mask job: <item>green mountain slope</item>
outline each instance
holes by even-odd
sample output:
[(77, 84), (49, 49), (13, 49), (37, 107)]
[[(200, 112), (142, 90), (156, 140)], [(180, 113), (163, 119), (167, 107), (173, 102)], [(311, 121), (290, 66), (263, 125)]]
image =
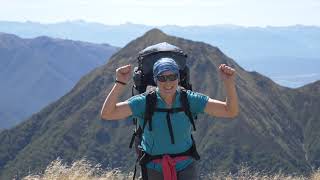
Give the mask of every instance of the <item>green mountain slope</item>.
[(55, 39), (47, 37), (39, 37), (32, 39), (23, 39), (11, 34), (0, 33), (0, 82), (1, 86), (0, 101), (0, 128), (11, 128), (34, 113), (37, 112), (51, 102), (56, 100), (67, 92), (78, 82), (81, 77), (89, 72), (93, 69), (106, 63), (107, 59), (119, 49), (106, 44), (96, 44), (84, 42), (59, 39)]

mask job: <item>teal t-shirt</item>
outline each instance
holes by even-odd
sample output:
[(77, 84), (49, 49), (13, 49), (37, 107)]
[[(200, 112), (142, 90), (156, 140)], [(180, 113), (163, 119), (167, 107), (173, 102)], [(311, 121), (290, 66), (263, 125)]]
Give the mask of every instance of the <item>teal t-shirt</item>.
[[(192, 131), (192, 126), (189, 119), (184, 112), (172, 113), (170, 116), (173, 132), (175, 142), (176, 143), (172, 144), (166, 118), (167, 113), (163, 112), (154, 112), (152, 119), (152, 131), (149, 130), (147, 125), (142, 136), (141, 146), (145, 152), (152, 155), (169, 154), (175, 154), (184, 152), (188, 150), (192, 145), (191, 133)], [(142, 94), (131, 97), (128, 102), (132, 112), (132, 116), (138, 118), (138, 123), (141, 127), (143, 126), (146, 100), (146, 94)], [(190, 110), (193, 115), (203, 113), (207, 102), (208, 102), (209, 97), (200, 93), (187, 90), (187, 96), (190, 106)], [(176, 170), (178, 171), (182, 170), (194, 161), (192, 158), (185, 160), (181, 161), (176, 164)], [(156, 89), (157, 99), (157, 108), (167, 108), (165, 101), (161, 98), (158, 88)], [(181, 107), (180, 96), (180, 92), (181, 91), (177, 90), (175, 99), (172, 108), (176, 108)], [(149, 162), (146, 167), (162, 172), (162, 168), (161, 165)]]

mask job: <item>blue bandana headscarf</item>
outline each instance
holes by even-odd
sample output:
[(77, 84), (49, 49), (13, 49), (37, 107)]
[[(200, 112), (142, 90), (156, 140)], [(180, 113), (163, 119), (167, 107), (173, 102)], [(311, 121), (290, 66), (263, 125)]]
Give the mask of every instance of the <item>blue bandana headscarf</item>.
[(153, 67), (153, 77), (156, 84), (157, 79), (156, 77), (166, 71), (170, 71), (179, 75), (179, 68), (177, 64), (173, 59), (169, 58), (162, 58), (155, 62), (155, 63)]

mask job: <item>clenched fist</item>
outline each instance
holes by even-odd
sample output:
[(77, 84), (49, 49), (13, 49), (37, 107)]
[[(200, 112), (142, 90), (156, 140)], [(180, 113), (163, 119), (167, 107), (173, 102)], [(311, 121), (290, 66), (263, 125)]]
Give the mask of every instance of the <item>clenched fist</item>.
[(131, 76), (131, 65), (129, 65), (131, 64), (120, 67), (116, 69), (116, 79), (119, 81), (126, 83), (128, 82)]
[(222, 80), (234, 80), (236, 73), (235, 69), (230, 67), (225, 64), (221, 64), (219, 67), (220, 76), (222, 77)]

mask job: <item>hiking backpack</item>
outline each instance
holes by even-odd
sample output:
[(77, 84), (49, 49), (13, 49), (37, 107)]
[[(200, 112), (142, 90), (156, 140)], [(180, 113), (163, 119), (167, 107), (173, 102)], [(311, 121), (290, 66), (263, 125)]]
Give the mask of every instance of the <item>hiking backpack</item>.
[(134, 68), (134, 72), (133, 77), (134, 84), (132, 90), (132, 91), (136, 90), (140, 94), (145, 92), (148, 85), (156, 86), (153, 77), (153, 66), (156, 61), (164, 57), (171, 58), (176, 62), (179, 68), (180, 78), (179, 85), (187, 89), (192, 90), (192, 86), (189, 82), (190, 77), (189, 74), (189, 69), (186, 64), (187, 54), (182, 51), (183, 50), (168, 43), (164, 42), (154, 45), (150, 46), (139, 52), (138, 57), (138, 66)]
[[(139, 52), (137, 60), (138, 60), (138, 66), (134, 68), (134, 72), (133, 77), (134, 84), (132, 88), (132, 96), (135, 96), (134, 91), (136, 91), (140, 94), (144, 93), (146, 96), (146, 102), (144, 118), (144, 122), (142, 127), (138, 125), (136, 117), (132, 119), (135, 127), (130, 143), (129, 148), (132, 148), (133, 144), (135, 144), (135, 148), (138, 155), (134, 171), (133, 179), (135, 179), (136, 171), (136, 166), (138, 162), (141, 166), (143, 180), (147, 180), (148, 179), (145, 165), (152, 160), (161, 158), (161, 155), (156, 156), (152, 156), (145, 153), (139, 148), (144, 130), (148, 124), (149, 131), (152, 131), (152, 117), (154, 112), (162, 112), (167, 113), (167, 122), (170, 134), (171, 139), (171, 143), (174, 144), (174, 139), (170, 119), (170, 113), (175, 113), (183, 111), (185, 112), (189, 119), (194, 131), (196, 130), (194, 122), (194, 118), (190, 110), (189, 102), (187, 96), (187, 90), (192, 90), (192, 86), (189, 81), (190, 79), (189, 69), (186, 64), (187, 54), (185, 53), (179, 48), (170, 44), (165, 42), (150, 46)], [(182, 107), (178, 108), (165, 109), (157, 108), (157, 96), (155, 90), (153, 90), (146, 92), (148, 86), (156, 86), (153, 76), (153, 66), (156, 61), (164, 57), (168, 58), (172, 58), (177, 64), (179, 68), (180, 77), (179, 84), (182, 88), (180, 88), (180, 101)], [(193, 143), (192, 147), (188, 151), (178, 154), (171, 155), (174, 156), (187, 155), (192, 156), (196, 160), (200, 159), (200, 157), (196, 150), (195, 144), (192, 135), (191, 136)]]

